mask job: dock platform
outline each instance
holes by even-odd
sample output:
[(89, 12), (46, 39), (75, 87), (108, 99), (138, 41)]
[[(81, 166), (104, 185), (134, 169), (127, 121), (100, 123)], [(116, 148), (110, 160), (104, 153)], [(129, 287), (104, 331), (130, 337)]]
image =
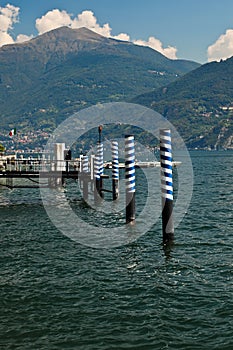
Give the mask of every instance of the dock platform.
[[(9, 158), (0, 159), (0, 187), (6, 187), (10, 189), (17, 188), (25, 188), (56, 187), (54, 184), (64, 184), (66, 179), (72, 179), (76, 181), (79, 179), (82, 180), (82, 176), (80, 159), (66, 160), (59, 161), (53, 160), (33, 158), (22, 159), (18, 159), (14, 157)], [(156, 161), (135, 161), (135, 168), (145, 168), (160, 167), (160, 162)], [(90, 173), (84, 175), (88, 177), (88, 181), (92, 182), (94, 178), (92, 167), (90, 165)], [(112, 162), (104, 162), (104, 169), (112, 169)], [(19, 184), (17, 179), (22, 179), (29, 180), (30, 186), (27, 181)], [(125, 164), (120, 162), (119, 169), (125, 169)], [(173, 162), (173, 167), (180, 165), (182, 162)], [(43, 178), (48, 181), (42, 184), (38, 181)], [(101, 177), (108, 177), (108, 175), (104, 175)]]

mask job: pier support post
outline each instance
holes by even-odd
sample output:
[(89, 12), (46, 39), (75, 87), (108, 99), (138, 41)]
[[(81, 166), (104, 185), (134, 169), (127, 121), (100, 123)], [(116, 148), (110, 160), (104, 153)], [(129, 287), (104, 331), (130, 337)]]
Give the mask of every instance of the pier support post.
[(118, 199), (119, 195), (119, 168), (118, 149), (118, 143), (117, 141), (113, 141), (111, 142), (112, 160), (112, 199), (114, 200)]
[(171, 136), (171, 131), (168, 129), (160, 129), (160, 153), (161, 175), (161, 188), (162, 210), (162, 223), (163, 239), (163, 243), (166, 244), (174, 240), (174, 233), (173, 210), (173, 189), (172, 166), (172, 159)]
[[(54, 153), (55, 167), (55, 171), (58, 171), (62, 173), (62, 171), (65, 171), (65, 162), (64, 155), (65, 147), (65, 143), (55, 143), (54, 146)], [(61, 174), (61, 178), (56, 178), (55, 181), (56, 185), (59, 186), (63, 185), (63, 179)]]
[(58, 171), (64, 171), (65, 169), (65, 162), (64, 155), (65, 147), (65, 143), (55, 143), (54, 146), (54, 152), (55, 166), (55, 170)]
[(64, 153), (65, 165), (66, 169), (65, 169), (67, 173), (69, 170), (69, 160), (70, 162), (72, 158), (72, 154), (70, 149), (65, 149)]
[(126, 198), (126, 223), (129, 224), (134, 224), (135, 222), (135, 157), (134, 140), (134, 136), (130, 135), (126, 135), (125, 138), (125, 176)]

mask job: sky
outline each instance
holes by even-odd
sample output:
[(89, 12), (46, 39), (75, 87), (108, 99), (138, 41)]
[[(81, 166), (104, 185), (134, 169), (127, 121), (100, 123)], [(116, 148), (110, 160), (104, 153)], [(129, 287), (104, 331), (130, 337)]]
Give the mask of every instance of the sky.
[(30, 39), (45, 32), (65, 25), (73, 28), (86, 27), (104, 36), (132, 42), (139, 45), (146, 45), (160, 52), (171, 59), (187, 59), (202, 63), (233, 57), (233, 0), (12, 0), (6, 1), (0, 0), (0, 46), (7, 44), (19, 43)]

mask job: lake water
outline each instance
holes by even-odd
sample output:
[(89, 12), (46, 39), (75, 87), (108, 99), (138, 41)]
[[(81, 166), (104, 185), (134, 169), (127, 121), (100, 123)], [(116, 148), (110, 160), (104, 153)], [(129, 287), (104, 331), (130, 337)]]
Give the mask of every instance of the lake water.
[[(189, 209), (175, 232), (175, 244), (169, 249), (165, 250), (161, 244), (161, 224), (160, 219), (151, 230), (130, 244), (110, 249), (95, 249), (78, 243), (63, 235), (51, 222), (43, 206), (38, 190), (0, 190), (0, 206), (1, 268), (0, 277), (1, 295), (0, 318), (0, 349), (35, 350), (62, 350), (67, 349), (90, 350), (128, 349), (137, 350), (175, 349), (194, 350), (206, 349), (233, 350), (233, 222), (232, 217), (233, 195), (233, 151), (211, 152), (191, 152), (194, 174), (194, 182), (193, 195)], [(83, 211), (84, 215), (87, 210), (78, 200), (73, 202), (74, 209)]]

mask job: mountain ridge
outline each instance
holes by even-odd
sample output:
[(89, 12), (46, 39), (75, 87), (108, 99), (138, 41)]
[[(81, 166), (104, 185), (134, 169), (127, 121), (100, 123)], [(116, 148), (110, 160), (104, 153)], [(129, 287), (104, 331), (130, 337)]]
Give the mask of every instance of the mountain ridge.
[(132, 43), (104, 37), (86, 28), (73, 29), (62, 27), (48, 32), (21, 44), (6, 45), (0, 48), (0, 113), (2, 121), (2, 129), (8, 129), (16, 124), (21, 128), (47, 128), (51, 130), (55, 127), (70, 114), (82, 108), (98, 103), (125, 101), (143, 92), (150, 91), (173, 81), (178, 77), (199, 66), (199, 64), (191, 61), (170, 60), (158, 52), (148, 47), (139, 46)]

